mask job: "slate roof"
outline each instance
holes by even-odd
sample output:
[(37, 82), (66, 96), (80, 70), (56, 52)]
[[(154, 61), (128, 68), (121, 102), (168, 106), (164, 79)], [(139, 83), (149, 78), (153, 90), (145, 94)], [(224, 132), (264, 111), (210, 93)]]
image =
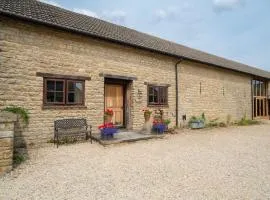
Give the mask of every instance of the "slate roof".
[(213, 65), (219, 67), (225, 68), (258, 76), (270, 79), (270, 72), (266, 71), (233, 61), (213, 55), (194, 49), (172, 42), (124, 27), (117, 25), (95, 18), (80, 14), (34, 0), (0, 0), (0, 14), (8, 16), (16, 17), (30, 21), (52, 26), (74, 32), (77, 32), (102, 39), (108, 40), (119, 43), (145, 49), (164, 54), (172, 56), (200, 62)]

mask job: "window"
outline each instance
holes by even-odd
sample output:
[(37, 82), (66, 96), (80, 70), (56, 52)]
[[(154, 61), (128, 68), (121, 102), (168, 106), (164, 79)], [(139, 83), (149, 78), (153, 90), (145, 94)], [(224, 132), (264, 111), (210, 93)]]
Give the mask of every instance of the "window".
[(46, 78), (44, 78), (44, 105), (84, 105), (84, 81), (82, 80), (59, 79)]
[(253, 96), (266, 96), (267, 92), (266, 94), (267, 87), (266, 86), (266, 82), (264, 81), (256, 80), (252, 80), (253, 94)]
[(164, 86), (155, 86), (149, 85), (148, 88), (148, 105), (168, 105), (168, 87)]

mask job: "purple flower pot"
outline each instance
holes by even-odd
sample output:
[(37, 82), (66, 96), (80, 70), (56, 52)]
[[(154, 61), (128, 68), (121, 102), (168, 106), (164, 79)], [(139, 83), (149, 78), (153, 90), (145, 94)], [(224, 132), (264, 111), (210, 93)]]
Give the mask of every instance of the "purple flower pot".
[(153, 131), (159, 134), (163, 134), (166, 129), (166, 125), (164, 124), (154, 124), (153, 127)]
[(111, 128), (105, 128), (101, 129), (101, 138), (106, 140), (111, 139), (113, 138), (114, 134), (118, 132), (118, 129), (117, 128), (113, 128), (109, 127)]

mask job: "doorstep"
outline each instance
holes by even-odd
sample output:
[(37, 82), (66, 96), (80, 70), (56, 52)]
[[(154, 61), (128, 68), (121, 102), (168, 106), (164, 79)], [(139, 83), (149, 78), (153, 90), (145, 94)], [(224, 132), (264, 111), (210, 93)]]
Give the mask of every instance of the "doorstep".
[(134, 131), (121, 131), (117, 133), (116, 133), (112, 139), (106, 140), (101, 139), (101, 138), (100, 134), (96, 135), (92, 135), (93, 140), (95, 140), (100, 143), (100, 144), (105, 146), (108, 145), (123, 143), (128, 143), (143, 140), (155, 139), (160, 138), (164, 138), (165, 136), (165, 134), (150, 134), (148, 135), (144, 134)]

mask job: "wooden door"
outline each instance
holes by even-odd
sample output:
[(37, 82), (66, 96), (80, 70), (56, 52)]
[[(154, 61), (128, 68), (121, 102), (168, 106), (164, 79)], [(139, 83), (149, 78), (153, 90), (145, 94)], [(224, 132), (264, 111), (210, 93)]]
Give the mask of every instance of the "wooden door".
[(113, 109), (114, 113), (112, 121), (114, 122), (112, 123), (118, 126), (123, 126), (124, 124), (124, 119), (123, 115), (124, 111), (124, 105), (123, 90), (123, 86), (121, 85), (105, 84), (105, 109), (109, 109), (107, 108)]

